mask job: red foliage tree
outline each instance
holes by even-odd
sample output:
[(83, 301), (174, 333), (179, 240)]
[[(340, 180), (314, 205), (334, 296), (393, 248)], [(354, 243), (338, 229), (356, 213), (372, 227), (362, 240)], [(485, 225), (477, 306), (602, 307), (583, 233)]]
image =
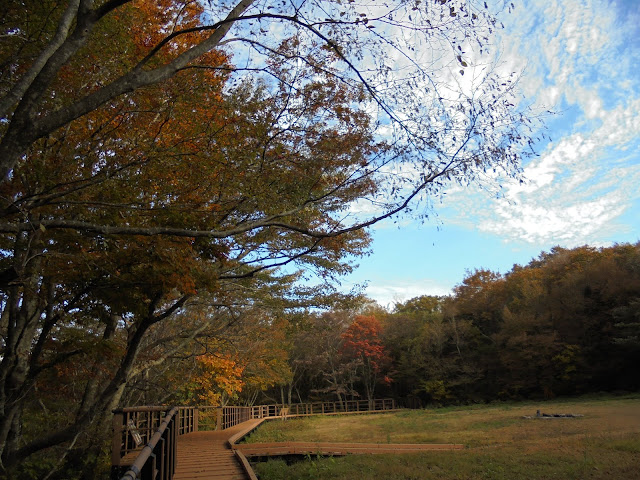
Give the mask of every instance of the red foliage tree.
[(369, 401), (373, 401), (376, 385), (381, 381), (387, 383), (392, 381), (388, 374), (390, 363), (390, 359), (386, 352), (380, 336), (382, 328), (378, 320), (373, 316), (357, 316), (354, 321), (342, 335), (343, 342), (340, 352), (346, 357), (357, 361), (355, 364), (365, 389), (366, 396)]

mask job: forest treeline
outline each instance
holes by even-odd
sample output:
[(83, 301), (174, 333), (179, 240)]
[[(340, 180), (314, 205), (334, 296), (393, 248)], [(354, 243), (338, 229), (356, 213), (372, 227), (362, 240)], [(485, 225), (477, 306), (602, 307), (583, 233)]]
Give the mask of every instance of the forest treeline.
[[(220, 374), (204, 368), (215, 358), (219, 368), (229, 360), (220, 357), (201, 357), (189, 361), (198, 376), (183, 384), (180, 401), (200, 403), (215, 391), (216, 399), (238, 403), (287, 403), (392, 397), (401, 404), (412, 407), (440, 404), (479, 402), (510, 399), (541, 398), (605, 391), (636, 391), (640, 386), (637, 368), (640, 361), (640, 247), (640, 243), (598, 248), (584, 246), (572, 249), (556, 247), (523, 266), (515, 265), (506, 275), (482, 269), (471, 272), (455, 287), (452, 295), (443, 297), (423, 296), (396, 304), (391, 313), (373, 302), (360, 303), (348, 309), (292, 317), (269, 329), (261, 340), (254, 337), (253, 348), (236, 348), (236, 353), (245, 349), (245, 360), (236, 363), (236, 384), (230, 385), (228, 375), (208, 393), (202, 378)], [(256, 355), (258, 344), (262, 355)]]
[(289, 363), (292, 373), (287, 395), (293, 394), (295, 401), (336, 398), (341, 395), (365, 399), (375, 383), (376, 396), (390, 396), (409, 406), (508, 399), (539, 398), (603, 391), (637, 390), (640, 386), (640, 244), (621, 244), (605, 248), (581, 247), (570, 249), (556, 247), (523, 266), (516, 265), (504, 275), (488, 270), (470, 271), (449, 297), (419, 297), (396, 305), (391, 313), (371, 306), (359, 317), (337, 312), (315, 315), (293, 338)]
[[(482, 269), (469, 272), (448, 296), (420, 296), (395, 305), (390, 311), (365, 298), (357, 298), (330, 312), (311, 309), (270, 313), (257, 307), (221, 329), (220, 335), (203, 337), (134, 379), (122, 395), (125, 404), (251, 405), (269, 403), (294, 403), (392, 397), (400, 404), (411, 407), (532, 398), (548, 398), (594, 392), (637, 391), (640, 387), (637, 365), (640, 361), (640, 243), (599, 248), (584, 246), (571, 249), (556, 247), (523, 266), (517, 265), (504, 274)], [(58, 370), (49, 380), (56, 385), (53, 395), (72, 395), (73, 379), (83, 373)]]
[(353, 317), (343, 312), (316, 315), (294, 336), (289, 364), (293, 373), (285, 401), (304, 401), (345, 397), (366, 398), (375, 386), (377, 396), (390, 396), (409, 406), (508, 399), (539, 398), (603, 391), (636, 390), (640, 387), (640, 376), (637, 369), (640, 362), (640, 245), (621, 244), (606, 248), (581, 247), (572, 249), (556, 248), (542, 254), (525, 266), (517, 265), (504, 275), (488, 270), (471, 271), (448, 297), (419, 297), (396, 305), (391, 313), (370, 306), (363, 315)]
[(637, 390), (640, 386), (637, 366), (640, 359), (640, 245), (625, 244), (598, 249), (585, 246), (572, 249), (555, 248), (533, 260), (527, 266), (516, 266), (504, 275), (486, 270), (473, 271), (456, 287), (451, 298), (419, 298), (397, 305), (394, 313), (380, 319), (384, 327), (383, 339), (393, 361), (395, 382), (391, 385), (393, 394), (401, 398), (415, 397), (425, 402), (459, 402), (500, 399), (546, 397), (602, 391)]

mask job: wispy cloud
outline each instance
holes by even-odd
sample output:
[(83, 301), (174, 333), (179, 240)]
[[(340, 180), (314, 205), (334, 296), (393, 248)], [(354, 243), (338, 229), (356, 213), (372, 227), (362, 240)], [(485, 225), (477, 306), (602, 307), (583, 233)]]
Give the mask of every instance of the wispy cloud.
[(465, 201), (458, 193), (455, 198), (465, 212), (460, 218), (464, 222), (472, 221), (483, 231), (500, 235), (506, 240), (523, 241), (544, 246), (556, 243), (571, 246), (587, 243), (602, 244), (626, 228), (617, 220), (639, 200), (640, 163), (640, 89), (636, 71), (629, 60), (637, 57), (637, 50), (626, 48), (626, 43), (638, 33), (636, 25), (619, 19), (615, 5), (605, 1), (567, 1), (531, 0), (525, 7), (530, 14), (515, 18), (507, 28), (510, 49), (501, 53), (510, 66), (527, 63), (526, 73), (521, 85), (527, 97), (539, 105), (554, 106), (560, 111), (560, 118), (554, 122), (551, 134), (555, 141), (547, 146), (540, 157), (524, 167), (525, 183), (506, 183), (503, 199), (479, 201), (475, 195)]

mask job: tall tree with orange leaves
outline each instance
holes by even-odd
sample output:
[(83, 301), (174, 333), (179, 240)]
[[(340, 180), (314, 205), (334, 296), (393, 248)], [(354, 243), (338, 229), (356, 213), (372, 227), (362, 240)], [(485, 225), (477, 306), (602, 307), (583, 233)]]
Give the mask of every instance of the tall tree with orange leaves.
[[(299, 260), (331, 275), (350, 267), (340, 261), (346, 253), (359, 254), (368, 242), (360, 230), (336, 237), (319, 238), (275, 228), (247, 231), (236, 226), (262, 212), (277, 218), (281, 211), (295, 212), (300, 225), (331, 223), (330, 213), (375, 185), (370, 180), (352, 181), (348, 170), (385, 148), (372, 141), (368, 117), (349, 110), (355, 96), (332, 80), (315, 74), (315, 82), (300, 90), (288, 89), (269, 95), (264, 86), (246, 81), (223, 92), (226, 77), (217, 70), (194, 68), (174, 78), (96, 110), (40, 142), (2, 187), (4, 197), (14, 199), (3, 218), (48, 219), (64, 222), (97, 222), (117, 229), (183, 229), (185, 224), (200, 231), (225, 233), (202, 236), (127, 234), (94, 231), (90, 228), (60, 229), (43, 226), (3, 237), (3, 271), (8, 275), (3, 314), (6, 341), (0, 370), (3, 464), (9, 468), (41, 450), (67, 445), (80, 432), (100, 430), (100, 424), (117, 405), (130, 382), (198, 338), (214, 333), (259, 301), (263, 309), (281, 309), (312, 296), (322, 302), (316, 291), (290, 287), (295, 275), (274, 273), (275, 266)], [(69, 387), (64, 401), (74, 403), (73, 414), (47, 423), (49, 430), (29, 432), (22, 419), (45, 401), (47, 411), (70, 411), (61, 398), (30, 395), (49, 380)], [(61, 99), (84, 87), (62, 82), (58, 95)], [(212, 51), (205, 61), (223, 65), (226, 56)], [(296, 119), (286, 129), (279, 123), (285, 112)], [(324, 192), (337, 183), (344, 188), (328, 197)], [(80, 58), (69, 70), (85, 67)], [(140, 46), (133, 40), (128, 47), (133, 53)], [(315, 196), (300, 212), (300, 202)], [(130, 20), (135, 27), (141, 18), (132, 14)]]
[(347, 358), (357, 360), (358, 376), (364, 387), (366, 397), (370, 401), (374, 401), (375, 389), (379, 382), (389, 384), (392, 380), (389, 374), (391, 362), (381, 338), (381, 324), (374, 316), (361, 316), (356, 317), (353, 322), (342, 335), (341, 353)]

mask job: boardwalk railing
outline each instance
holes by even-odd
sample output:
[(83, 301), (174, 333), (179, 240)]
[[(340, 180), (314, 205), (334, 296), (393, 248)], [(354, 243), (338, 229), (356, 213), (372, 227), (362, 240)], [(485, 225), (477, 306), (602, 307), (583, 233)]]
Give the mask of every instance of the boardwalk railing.
[(286, 405), (266, 405), (246, 407), (237, 406), (217, 407), (210, 406), (196, 407), (139, 407), (125, 408), (114, 411), (112, 450), (112, 480), (134, 480), (138, 478), (145, 480), (171, 480), (175, 471), (176, 447), (177, 437), (187, 433), (206, 430), (223, 430), (252, 419), (317, 415), (376, 412), (395, 409), (395, 402), (391, 399), (369, 401), (360, 400), (337, 402), (321, 402)]
[(198, 430), (197, 421), (197, 411), (195, 407), (173, 407), (159, 406), (157, 407), (141, 407), (125, 408), (114, 411), (113, 423), (111, 479), (115, 480), (119, 479), (134, 480), (138, 478), (145, 479), (170, 480), (175, 470), (177, 436)]
[(392, 399), (383, 399), (379, 400), (358, 400), (338, 402), (325, 402), (298, 404), (293, 404), (289, 406), (286, 416), (295, 416), (318, 415), (347, 413), (368, 412), (391, 410), (395, 410), (395, 401)]

